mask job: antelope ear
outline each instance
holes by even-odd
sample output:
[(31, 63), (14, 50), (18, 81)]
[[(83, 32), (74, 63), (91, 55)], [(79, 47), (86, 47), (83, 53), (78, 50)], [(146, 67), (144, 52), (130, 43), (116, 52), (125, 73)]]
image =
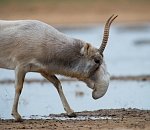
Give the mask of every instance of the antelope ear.
[(88, 55), (89, 47), (90, 49), (90, 44), (86, 43), (81, 49), (80, 53), (82, 53), (80, 54), (85, 56)]

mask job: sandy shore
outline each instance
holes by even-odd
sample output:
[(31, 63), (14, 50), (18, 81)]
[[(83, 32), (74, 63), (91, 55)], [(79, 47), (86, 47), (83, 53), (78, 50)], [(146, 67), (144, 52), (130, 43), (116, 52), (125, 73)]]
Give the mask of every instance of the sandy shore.
[[(104, 130), (149, 130), (150, 128), (150, 110), (127, 109), (119, 109), (113, 110), (106, 110), (90, 111), (86, 111), (78, 113), (77, 112), (78, 119), (60, 120), (62, 116), (63, 117), (67, 118), (64, 114), (58, 115), (50, 115), (50, 117), (54, 118), (54, 119), (37, 119), (36, 121), (35, 119), (25, 120), (22, 122), (16, 122), (13, 120), (0, 120), (0, 129), (4, 130), (5, 129), (46, 129), (55, 130), (53, 129), (60, 130), (101, 130), (99, 129)], [(83, 120), (84, 117), (89, 117)], [(55, 119), (55, 118), (58, 118), (59, 117), (60, 119)], [(94, 118), (96, 119), (91, 119), (91, 117)], [(103, 117), (105, 119), (100, 119)]]

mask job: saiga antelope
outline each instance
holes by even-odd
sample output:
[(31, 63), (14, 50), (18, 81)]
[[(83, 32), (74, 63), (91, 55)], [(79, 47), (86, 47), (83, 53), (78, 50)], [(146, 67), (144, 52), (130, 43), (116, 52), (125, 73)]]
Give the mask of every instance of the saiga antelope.
[(39, 21), (33, 20), (28, 20), (8, 21), (0, 20), (0, 68), (15, 70), (15, 94), (13, 106), (12, 110), (12, 114), (16, 121), (20, 121), (21, 117), (18, 111), (18, 103), (20, 95), (22, 90), (25, 76), (27, 72), (37, 72), (39, 73), (48, 80), (56, 87), (64, 108), (70, 118), (76, 116), (74, 112), (70, 107), (63, 93), (62, 87), (60, 82), (55, 75), (56, 74), (67, 76), (74, 77), (81, 81), (85, 82), (89, 88), (93, 89), (92, 96), (95, 100), (101, 97), (106, 93), (109, 83), (109, 77), (103, 57), (103, 52), (106, 46), (108, 39), (110, 26), (113, 21), (117, 16), (112, 15), (107, 21), (105, 25), (104, 33), (102, 43), (100, 48), (95, 48), (90, 44), (84, 41), (78, 39), (72, 38), (58, 31), (51, 26), (45, 23)]

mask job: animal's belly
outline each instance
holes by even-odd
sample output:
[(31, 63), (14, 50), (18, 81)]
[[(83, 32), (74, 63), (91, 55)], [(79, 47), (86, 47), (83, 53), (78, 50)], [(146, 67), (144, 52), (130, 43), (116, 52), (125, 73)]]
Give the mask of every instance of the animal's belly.
[(11, 70), (15, 69), (16, 65), (11, 59), (4, 58), (0, 58), (0, 68), (9, 69), (13, 69)]

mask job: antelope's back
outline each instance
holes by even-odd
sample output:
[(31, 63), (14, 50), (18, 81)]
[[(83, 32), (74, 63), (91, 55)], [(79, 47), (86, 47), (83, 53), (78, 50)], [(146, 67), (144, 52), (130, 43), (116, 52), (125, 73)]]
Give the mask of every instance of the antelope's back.
[(56, 29), (49, 25), (45, 23), (35, 20), (26, 20), (10, 21), (6, 21), (0, 20), (0, 67), (3, 68), (14, 69), (18, 63), (22, 62), (27, 63), (28, 61), (28, 63), (34, 59), (42, 59), (45, 57), (46, 51), (52, 56), (56, 56), (54, 55), (59, 51), (58, 47), (66, 46), (74, 41), (73, 39), (56, 30)]
[(46, 42), (48, 36), (46, 35), (52, 35), (56, 34), (59, 35), (58, 31), (56, 30), (52, 27), (46, 24), (39, 21), (33, 20), (24, 20), (12, 21), (8, 21), (0, 20), (0, 67), (3, 68), (14, 69), (18, 62), (22, 61), (27, 62), (30, 60), (42, 51), (40, 45)]

